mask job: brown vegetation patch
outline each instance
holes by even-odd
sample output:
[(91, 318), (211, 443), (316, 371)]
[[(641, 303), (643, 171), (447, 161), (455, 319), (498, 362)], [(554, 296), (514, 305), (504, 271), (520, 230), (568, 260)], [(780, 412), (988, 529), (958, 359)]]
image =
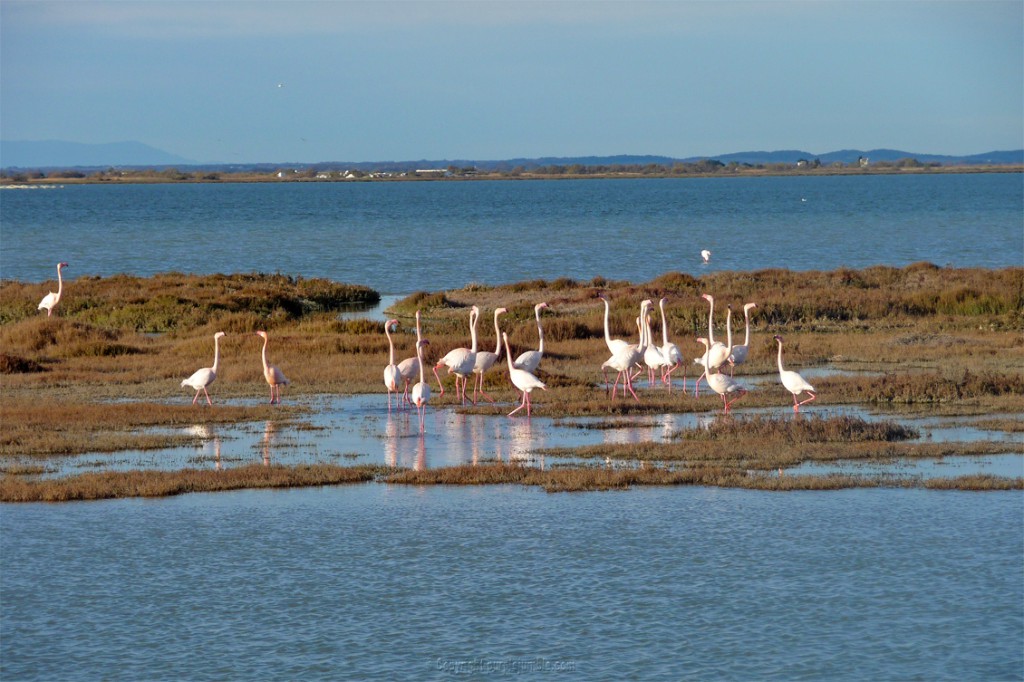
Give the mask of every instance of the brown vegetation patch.
[(286, 466), (263, 466), (255, 464), (222, 470), (188, 469), (178, 471), (116, 471), (84, 474), (55, 480), (32, 481), (8, 476), (0, 477), (0, 502), (47, 502), (135, 497), (161, 497), (196, 492), (209, 492), (253, 488), (277, 488), (319, 486), (372, 481), (382, 469), (378, 467), (365, 466), (347, 467), (325, 464)]

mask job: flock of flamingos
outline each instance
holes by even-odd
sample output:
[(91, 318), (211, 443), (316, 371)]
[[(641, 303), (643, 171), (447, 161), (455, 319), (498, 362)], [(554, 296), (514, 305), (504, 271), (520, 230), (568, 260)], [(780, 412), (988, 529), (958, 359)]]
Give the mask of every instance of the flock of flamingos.
[[(494, 352), (478, 350), (476, 327), (481, 313), (476, 305), (470, 308), (471, 347), (452, 349), (434, 365), (433, 372), (443, 397), (445, 390), (438, 370), (445, 366), (455, 377), (455, 394), (466, 404), (468, 379), (473, 376), (474, 386), (472, 401), (475, 405), (478, 393), (491, 402), (495, 402), (483, 391), (484, 375), (498, 364), (504, 349), (510, 381), (522, 395), (521, 403), (509, 413), (510, 417), (524, 408), (531, 416), (531, 394), (534, 389), (546, 390), (546, 386), (535, 374), (543, 358), (545, 342), (540, 312), (549, 305), (543, 301), (535, 306), (539, 343), (538, 350), (528, 350), (512, 360), (507, 333), (500, 331), (499, 316), (508, 312), (505, 307), (494, 310), (494, 327), (498, 341)], [(660, 371), (660, 381), (671, 389), (672, 373), (682, 367), (685, 381), (685, 359), (677, 345), (669, 341), (663, 298), (659, 301), (662, 323), (662, 346), (654, 343), (649, 312), (653, 305), (650, 299), (642, 300), (637, 321), (638, 343), (612, 338), (609, 329), (609, 302), (600, 294), (604, 306), (604, 338), (611, 356), (601, 366), (607, 387), (608, 369), (618, 372), (611, 386), (611, 398), (615, 398), (621, 381), (623, 396), (627, 392), (638, 401), (632, 382), (646, 370), (651, 386)], [(750, 346), (749, 316), (756, 303), (744, 304), (745, 338), (742, 345), (733, 345), (731, 324), (732, 306), (728, 306), (726, 321), (727, 339), (725, 344), (713, 338), (714, 297), (704, 293), (701, 297), (709, 303), (708, 336), (696, 339), (705, 347), (705, 353), (692, 361), (704, 369), (695, 385), (695, 398), (702, 380), (723, 399), (723, 412), (728, 413), (731, 406), (748, 392), (733, 377), (734, 367), (746, 361)], [(396, 362), (391, 330), (399, 321), (387, 320), (384, 330), (389, 342), (389, 361), (383, 372), (383, 380), (388, 393), (388, 408), (392, 407), (392, 393), (401, 393), (398, 404), (416, 405), (422, 431), (431, 391), (424, 369), (423, 347), (430, 342), (422, 337), (419, 310), (416, 314), (416, 356)], [(784, 369), (782, 358), (783, 339), (777, 335), (779, 376), (782, 384), (793, 396), (793, 412), (817, 397), (814, 387), (796, 372)], [(212, 406), (207, 389), (216, 379), (219, 362), (219, 341), (226, 333), (218, 331), (214, 336), (215, 352), (212, 366), (199, 369), (180, 384), (196, 391), (192, 404), (196, 404), (201, 393)], [(263, 374), (270, 388), (270, 404), (279, 403), (281, 387), (290, 383), (282, 371), (267, 361), (268, 334), (264, 331), (256, 331), (263, 340), (262, 354)], [(58, 290), (45, 296), (37, 307), (51, 315), (61, 299), (63, 287), (61, 270), (69, 264), (61, 262), (57, 264)], [(726, 364), (731, 368), (729, 376), (722, 372)], [(811, 397), (798, 401), (803, 392)], [(703, 252), (705, 262), (711, 253)], [(419, 382), (409, 386), (418, 377)]]

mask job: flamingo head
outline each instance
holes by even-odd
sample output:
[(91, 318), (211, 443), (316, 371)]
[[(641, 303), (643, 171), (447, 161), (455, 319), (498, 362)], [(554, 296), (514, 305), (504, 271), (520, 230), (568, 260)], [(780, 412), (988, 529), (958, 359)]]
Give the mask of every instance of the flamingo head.
[(226, 336), (225, 332), (220, 331), (220, 332), (215, 333), (214, 337), (215, 339), (216, 340)]
[(265, 339), (267, 339), (267, 333), (264, 331), (256, 331), (255, 334)]
[(757, 307), (757, 304), (753, 302), (744, 305), (744, 310), (745, 312)]
[(781, 344), (783, 341), (782, 337), (779, 335), (775, 335), (774, 338), (777, 342)]
[(496, 317), (501, 314), (504, 314), (508, 312), (508, 308), (500, 307), (502, 308), (497, 308), (495, 311), (495, 317)]
[(713, 302), (713, 296), (709, 294), (705, 293), (701, 295), (701, 298), (708, 301), (709, 302)]
[(544, 302), (543, 302), (536, 304), (535, 308), (538, 312), (541, 309), (547, 308), (549, 307), (548, 303)]
[(397, 319), (392, 319), (387, 321), (385, 327), (393, 330), (397, 329), (398, 321)]
[(599, 292), (596, 297), (602, 300), (607, 301), (606, 297), (605, 297), (604, 293)]
[(700, 337), (696, 339), (696, 341), (704, 345), (706, 348), (709, 347), (709, 340), (704, 337)]
[(662, 297), (659, 301), (659, 306), (664, 306), (667, 300), (667, 297)]
[(429, 340), (425, 339), (421, 339), (418, 343), (418, 347), (421, 347), (430, 345), (430, 344)]
[(62, 269), (69, 266), (70, 265), (66, 262), (59, 262), (57, 266), (58, 270)]

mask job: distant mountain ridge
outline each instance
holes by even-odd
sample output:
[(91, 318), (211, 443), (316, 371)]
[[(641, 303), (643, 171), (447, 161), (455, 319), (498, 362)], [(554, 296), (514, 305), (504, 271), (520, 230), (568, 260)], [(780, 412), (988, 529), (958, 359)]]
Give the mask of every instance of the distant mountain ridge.
[(913, 158), (922, 163), (939, 163), (943, 165), (1024, 164), (1024, 150), (995, 151), (963, 156), (928, 154), (889, 149), (856, 150), (848, 149), (816, 154), (800, 150), (752, 151), (706, 156), (694, 156), (682, 158), (654, 155), (629, 155), (517, 158), (498, 160), (451, 159), (356, 162), (346, 161), (290, 162), (270, 162), (245, 164), (203, 163), (181, 157), (136, 141), (94, 144), (49, 140), (45, 141), (0, 141), (0, 167), (7, 169), (51, 169), (70, 168), (101, 169), (111, 167), (138, 168), (195, 167), (205, 169), (234, 170), (262, 170), (286, 167), (308, 167), (364, 170), (408, 170), (420, 168), (474, 167), (483, 170), (510, 170), (519, 166), (527, 170), (543, 166), (671, 165), (675, 163), (691, 163), (709, 159), (727, 163), (761, 165), (777, 163), (794, 164), (801, 160), (818, 160), (824, 165), (836, 163), (852, 164), (862, 157), (874, 162)]

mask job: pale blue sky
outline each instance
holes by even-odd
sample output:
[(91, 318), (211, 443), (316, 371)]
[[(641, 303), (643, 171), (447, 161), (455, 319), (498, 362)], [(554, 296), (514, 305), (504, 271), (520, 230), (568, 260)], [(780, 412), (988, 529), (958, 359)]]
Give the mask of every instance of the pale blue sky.
[(916, 1), (626, 1), (333, 2), (220, 0), (202, 2), (1, 0), (0, 13), (0, 138), (7, 140), (65, 140), (94, 143), (136, 140), (199, 162), (289, 162), (463, 159), (630, 154), (701, 156), (751, 150), (798, 149), (817, 154), (844, 148), (894, 148), (913, 152), (957, 155), (1024, 148), (1024, 1)]

